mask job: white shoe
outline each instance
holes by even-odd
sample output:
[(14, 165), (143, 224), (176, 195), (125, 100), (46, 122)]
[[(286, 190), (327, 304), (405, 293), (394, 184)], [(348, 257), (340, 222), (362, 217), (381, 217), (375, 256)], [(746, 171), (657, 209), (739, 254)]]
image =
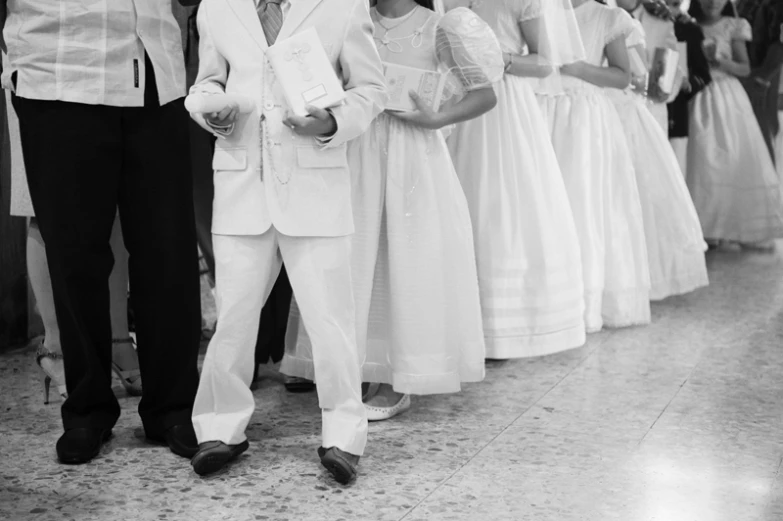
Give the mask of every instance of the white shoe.
[(367, 413), (368, 421), (380, 421), (389, 419), (409, 409), (411, 405), (410, 395), (404, 394), (394, 406), (390, 407), (376, 407), (365, 404), (365, 409)]

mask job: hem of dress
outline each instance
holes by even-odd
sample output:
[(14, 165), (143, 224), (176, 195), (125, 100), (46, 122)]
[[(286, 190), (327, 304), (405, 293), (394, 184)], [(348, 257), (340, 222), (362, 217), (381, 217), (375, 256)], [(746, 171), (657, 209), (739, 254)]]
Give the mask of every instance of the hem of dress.
[(650, 292), (650, 301), (661, 301), (667, 298), (686, 294), (705, 287), (709, 286), (709, 278), (706, 270), (703, 272), (692, 272), (686, 276), (671, 278), (657, 282), (652, 282), (652, 288)]
[(560, 331), (538, 335), (525, 335), (510, 337), (486, 337), (486, 358), (495, 359), (509, 359), (541, 357), (582, 347), (586, 342), (586, 331), (584, 325)]
[[(364, 363), (361, 372), (363, 382), (368, 382), (392, 385), (395, 392), (412, 395), (418, 395), (449, 394), (461, 392), (461, 384), (482, 382), (485, 376), (484, 361), (482, 358), (479, 363), (473, 364), (473, 367), (454, 372), (438, 374), (416, 375), (394, 372), (387, 366), (380, 364)], [(315, 382), (314, 365), (311, 359), (293, 357), (286, 354), (279, 370), (285, 375), (304, 378)]]
[(742, 243), (755, 243), (768, 241), (778, 239), (783, 239), (783, 228), (776, 227), (762, 231), (747, 233), (725, 233), (714, 231), (710, 231), (704, 230), (703, 236), (708, 240), (719, 240)]
[(650, 291), (647, 287), (616, 291), (605, 291), (603, 297), (602, 314), (604, 327), (615, 329), (649, 324), (651, 322)]

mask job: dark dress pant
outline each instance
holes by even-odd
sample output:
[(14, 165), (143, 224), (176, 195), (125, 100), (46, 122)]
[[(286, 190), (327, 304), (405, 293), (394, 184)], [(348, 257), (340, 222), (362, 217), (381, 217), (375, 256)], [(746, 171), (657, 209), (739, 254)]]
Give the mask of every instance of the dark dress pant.
[(61, 408), (64, 428), (112, 428), (121, 411), (111, 385), (112, 335), (110, 321), (108, 280), (114, 261), (109, 240), (118, 207), (125, 244), (129, 254), (129, 278), (134, 301), (139, 360), (144, 392), (138, 409), (147, 435), (158, 438), (172, 425), (189, 423), (199, 378), (197, 364), (200, 335), (200, 302), (198, 262), (194, 218), (187, 115), (182, 98), (160, 107), (151, 63), (147, 60), (145, 107), (118, 107), (16, 98), (12, 101), (19, 117), (24, 158), (32, 200), (47, 252), (63, 351), (68, 397)]

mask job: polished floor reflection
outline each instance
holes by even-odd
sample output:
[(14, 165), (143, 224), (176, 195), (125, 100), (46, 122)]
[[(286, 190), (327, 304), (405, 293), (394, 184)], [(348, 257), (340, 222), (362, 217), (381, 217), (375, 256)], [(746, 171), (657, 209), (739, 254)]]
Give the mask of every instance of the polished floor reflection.
[(489, 364), (485, 383), (469, 386), (459, 395), (416, 398), (410, 411), (392, 421), (372, 425), (370, 443), (357, 484), (347, 488), (336, 485), (319, 466), (316, 454), (320, 422), (315, 395), (286, 394), (277, 374), (269, 371), (255, 393), (258, 405), (249, 433), (251, 448), (228, 472), (205, 480), (195, 476), (187, 462), (162, 449), (145, 444), (135, 409), (139, 399), (126, 397), (115, 381), (124, 411), (114, 437), (94, 463), (76, 468), (57, 465), (53, 445), (60, 433), (58, 404), (43, 405), (41, 384), (30, 349), (0, 355), (0, 520), (286, 520), (293, 521), (456, 520), (783, 521), (783, 259), (773, 254), (710, 253), (711, 288), (655, 305), (653, 326), (597, 334), (582, 349), (542, 359)]

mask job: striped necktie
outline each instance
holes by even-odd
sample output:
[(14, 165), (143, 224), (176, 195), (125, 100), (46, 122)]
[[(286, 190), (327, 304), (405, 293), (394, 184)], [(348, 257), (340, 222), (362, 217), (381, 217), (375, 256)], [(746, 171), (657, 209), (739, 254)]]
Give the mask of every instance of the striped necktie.
[(268, 45), (272, 46), (275, 42), (279, 34), (283, 24), (283, 16), (281, 4), (283, 0), (262, 0), (257, 7), (258, 16), (265, 34)]

